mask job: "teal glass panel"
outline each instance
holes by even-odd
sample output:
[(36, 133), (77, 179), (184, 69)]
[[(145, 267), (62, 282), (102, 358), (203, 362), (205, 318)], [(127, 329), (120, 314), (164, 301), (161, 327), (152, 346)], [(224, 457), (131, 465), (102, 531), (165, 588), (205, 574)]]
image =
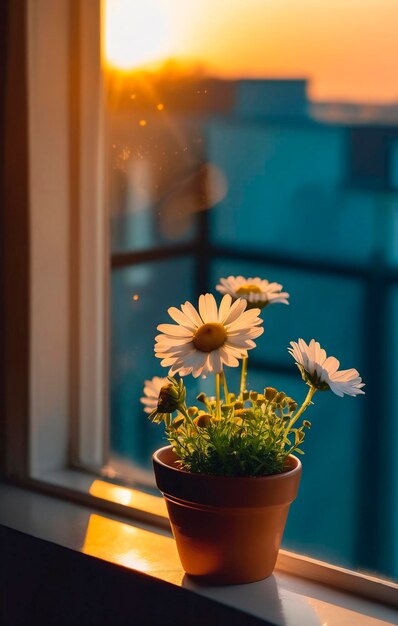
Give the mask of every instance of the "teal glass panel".
[[(110, 435), (111, 453), (119, 459), (127, 459), (144, 466), (149, 467), (152, 452), (158, 447), (166, 444), (162, 427), (152, 424), (144, 412), (140, 399), (143, 394), (144, 381), (155, 376), (167, 376), (168, 370), (160, 366), (160, 360), (154, 356), (154, 340), (158, 332), (156, 328), (159, 323), (172, 322), (167, 313), (169, 306), (178, 306), (187, 299), (192, 299), (193, 289), (194, 263), (190, 258), (179, 258), (171, 260), (141, 264), (112, 272), (111, 288), (112, 292), (111, 324), (110, 401)], [(191, 386), (195, 394), (195, 383), (191, 380)]]

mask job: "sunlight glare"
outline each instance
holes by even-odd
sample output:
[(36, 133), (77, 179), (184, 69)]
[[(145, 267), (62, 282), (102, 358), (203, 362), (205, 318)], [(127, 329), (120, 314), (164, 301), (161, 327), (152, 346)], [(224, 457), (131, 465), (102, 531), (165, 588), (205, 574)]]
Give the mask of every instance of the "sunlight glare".
[(153, 0), (148, 0), (137, 2), (137, 0), (105, 0), (104, 13), (104, 29), (105, 41), (104, 50), (105, 62), (109, 67), (124, 71), (130, 71), (144, 65), (160, 61), (166, 57), (169, 53), (171, 39), (169, 30), (168, 17), (166, 11), (162, 10), (162, 4)]

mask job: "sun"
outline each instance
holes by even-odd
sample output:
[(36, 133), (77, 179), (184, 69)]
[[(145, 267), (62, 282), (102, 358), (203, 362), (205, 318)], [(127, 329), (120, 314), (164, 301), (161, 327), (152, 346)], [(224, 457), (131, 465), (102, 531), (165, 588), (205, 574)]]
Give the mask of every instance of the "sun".
[(130, 71), (147, 64), (155, 63), (167, 57), (170, 51), (171, 37), (168, 17), (161, 2), (154, 0), (104, 0), (104, 60), (108, 67), (124, 71)]

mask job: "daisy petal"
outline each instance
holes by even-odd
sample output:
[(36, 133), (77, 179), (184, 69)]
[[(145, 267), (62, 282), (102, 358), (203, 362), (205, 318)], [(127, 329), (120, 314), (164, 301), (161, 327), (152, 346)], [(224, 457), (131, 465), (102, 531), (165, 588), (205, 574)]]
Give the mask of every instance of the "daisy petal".
[(179, 324), (191, 330), (194, 330), (194, 326), (189, 318), (181, 311), (175, 307), (171, 307), (167, 310), (171, 318)]

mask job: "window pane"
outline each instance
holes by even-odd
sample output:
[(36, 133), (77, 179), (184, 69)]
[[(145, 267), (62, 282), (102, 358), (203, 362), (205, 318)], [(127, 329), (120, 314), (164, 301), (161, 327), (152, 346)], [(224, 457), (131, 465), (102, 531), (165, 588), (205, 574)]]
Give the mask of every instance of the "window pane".
[[(342, 355), (343, 365), (355, 363), (358, 370), (364, 367), (362, 346), (364, 333), (362, 322), (365, 298), (363, 281), (350, 278), (343, 275), (338, 276), (316, 272), (314, 262), (314, 270), (305, 272), (278, 267), (274, 265), (226, 260), (215, 260), (212, 265), (212, 287), (216, 285), (219, 279), (228, 275), (261, 276), (267, 277), (271, 281), (279, 282), (290, 294), (290, 305), (269, 306), (263, 313), (265, 333), (255, 341), (259, 348), (253, 353), (257, 359), (262, 359), (275, 364), (290, 364), (291, 359), (287, 351), (290, 341), (303, 337), (307, 342), (314, 337), (330, 352)], [(311, 254), (316, 259), (316, 252)], [(308, 254), (312, 250), (307, 248)]]
[(205, 181), (205, 171), (203, 164), (201, 127), (190, 120), (183, 120), (178, 116), (165, 110), (162, 102), (148, 102), (141, 82), (133, 77), (128, 84), (124, 84), (121, 99), (113, 99), (113, 91), (109, 93), (107, 112), (107, 138), (109, 193), (109, 205), (111, 224), (111, 249), (115, 252), (146, 249), (154, 246), (175, 244), (192, 240), (195, 234), (195, 215), (202, 210)]
[[(359, 441), (362, 425), (362, 406), (351, 397), (344, 403), (336, 396), (324, 393), (315, 398), (315, 405), (305, 413), (312, 426), (306, 437), (304, 448), (306, 453), (301, 459), (304, 469), (298, 499), (291, 507), (282, 545), (287, 549), (350, 568), (358, 567), (357, 548), (357, 528), (361, 523), (358, 483), (360, 472), (361, 457), (358, 448), (353, 446), (353, 442)], [(252, 371), (249, 376), (250, 385), (259, 390), (266, 385), (283, 390), (301, 404), (307, 391), (296, 372), (292, 369), (292, 375), (288, 376), (265, 371)], [(327, 432), (327, 445), (333, 460), (325, 455), (325, 432)]]
[[(214, 243), (229, 245), (243, 249), (254, 246), (259, 252), (264, 251), (312, 259), (315, 253), (319, 259), (338, 262), (365, 263), (380, 253), (385, 258), (397, 256), (395, 230), (397, 199), (387, 191), (390, 184), (380, 176), (372, 179), (367, 169), (357, 164), (355, 177), (351, 172), (352, 160), (365, 148), (368, 161), (369, 151), (373, 149), (372, 137), (365, 136), (362, 142), (354, 142), (347, 128), (331, 126), (327, 124), (310, 124), (304, 116), (282, 124), (279, 118), (262, 124), (249, 118), (223, 122), (210, 123), (208, 127), (208, 153), (210, 158), (225, 176), (229, 191), (224, 200), (212, 211), (212, 235)], [(371, 156), (379, 165), (383, 145)], [(386, 233), (385, 239), (380, 240), (380, 229)]]
[[(110, 436), (111, 454), (119, 459), (129, 460), (145, 467), (150, 467), (151, 454), (158, 446), (167, 444), (162, 428), (151, 423), (147, 418), (140, 400), (143, 394), (144, 381), (156, 376), (167, 376), (167, 371), (160, 366), (160, 360), (155, 357), (153, 351), (157, 325), (168, 321), (167, 309), (188, 300), (192, 300), (194, 291), (194, 262), (190, 257), (143, 264), (112, 272), (111, 319), (111, 407)], [(190, 379), (189, 392), (195, 397), (199, 391), (197, 382)]]
[[(318, 393), (311, 411), (313, 427), (306, 438), (303, 480), (299, 497), (292, 508), (284, 540), (286, 547), (345, 566), (398, 577), (398, 533), (396, 442), (397, 416), (395, 394), (396, 304), (398, 245), (398, 194), (397, 179), (398, 109), (395, 104), (398, 25), (393, 4), (388, 0), (379, 1), (377, 14), (366, 3), (316, 2), (233, 0), (227, 3), (149, 0), (145, 3), (107, 0), (109, 25), (105, 45), (111, 230), (113, 253), (143, 251), (157, 260), (161, 245), (177, 255), (180, 242), (190, 242), (192, 258), (168, 260), (136, 265), (134, 254), (112, 276), (112, 396), (111, 441), (113, 454), (147, 468), (151, 451), (162, 442), (160, 431), (146, 421), (139, 402), (143, 381), (162, 372), (152, 353), (156, 324), (167, 319), (167, 307), (213, 290), (221, 275), (257, 276), (281, 283), (290, 294), (290, 306), (278, 305), (265, 308), (265, 331), (250, 362), (249, 381), (253, 385), (275, 384), (301, 400), (306, 390), (286, 349), (291, 340), (315, 338), (347, 368), (357, 367), (366, 383), (365, 397), (341, 399), (331, 393)], [(201, 386), (214, 383), (187, 379), (193, 398)], [(231, 389), (238, 384), (239, 370), (228, 371)]]
[[(398, 406), (398, 387), (396, 383), (398, 379), (398, 361), (396, 357), (396, 352), (398, 344), (398, 285), (395, 285), (392, 291), (391, 304), (389, 323), (391, 330), (391, 341), (388, 350), (388, 361), (391, 366), (387, 383), (391, 391), (391, 401), (394, 406)], [(391, 474), (387, 479), (390, 484), (390, 488), (392, 493), (393, 509), (392, 520), (398, 519), (398, 455), (394, 454), (392, 461), (392, 469)], [(398, 532), (392, 525), (390, 533), (392, 539), (390, 543), (393, 563), (393, 575), (398, 578)], [(391, 423), (391, 437), (395, 443), (398, 439), (398, 419), (396, 419), (397, 412), (395, 409)]]

